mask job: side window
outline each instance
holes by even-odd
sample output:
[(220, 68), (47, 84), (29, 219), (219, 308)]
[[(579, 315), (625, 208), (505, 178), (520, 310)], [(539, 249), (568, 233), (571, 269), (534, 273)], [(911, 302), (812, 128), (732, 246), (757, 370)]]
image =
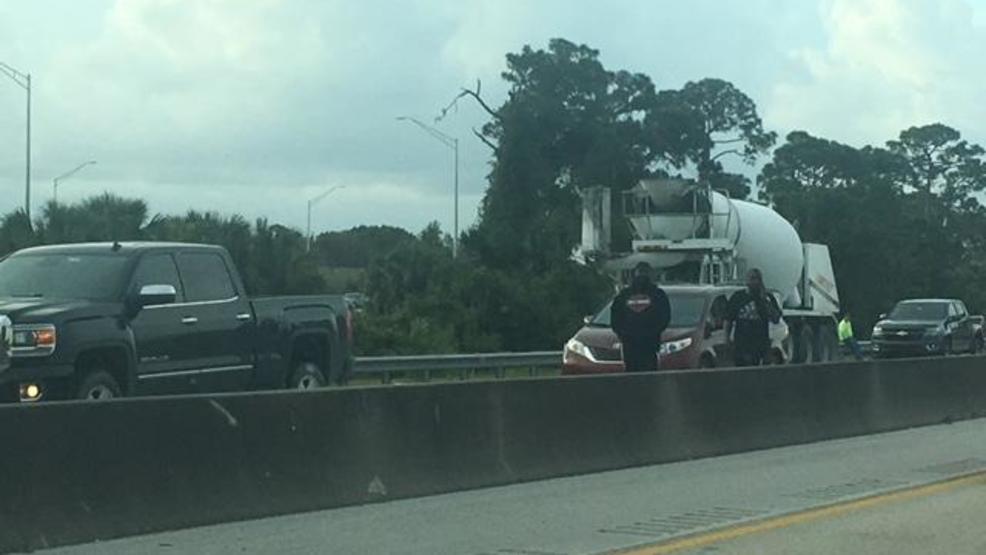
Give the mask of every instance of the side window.
[(147, 254), (141, 258), (134, 273), (132, 284), (132, 290), (137, 290), (146, 285), (173, 285), (177, 292), (177, 302), (183, 302), (183, 290), (178, 271), (172, 256), (166, 254)]
[(724, 328), (724, 320), (727, 312), (728, 300), (725, 295), (720, 295), (713, 300), (710, 309), (711, 323), (714, 331)]
[(968, 312), (963, 302), (957, 302), (955, 306), (957, 310), (958, 316), (963, 317), (967, 316)]
[(213, 301), (231, 299), (237, 295), (230, 275), (225, 263), (220, 255), (213, 253), (184, 253), (179, 255), (178, 264), (182, 280), (185, 286), (186, 301), (190, 302)]
[(954, 317), (959, 315), (958, 305), (954, 303), (950, 303), (949, 308), (949, 316), (950, 316)]

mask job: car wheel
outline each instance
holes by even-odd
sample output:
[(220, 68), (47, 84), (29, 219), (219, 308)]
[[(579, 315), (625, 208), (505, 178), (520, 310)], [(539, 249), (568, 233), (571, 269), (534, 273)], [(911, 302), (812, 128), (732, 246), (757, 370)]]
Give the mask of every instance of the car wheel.
[(101, 401), (121, 397), (123, 392), (116, 380), (109, 372), (102, 370), (96, 370), (88, 372), (79, 385), (76, 394), (77, 399), (96, 401)]
[(704, 369), (709, 369), (716, 368), (716, 361), (711, 355), (705, 354), (700, 359), (699, 368)]
[(308, 362), (300, 362), (295, 367), (289, 380), (288, 387), (290, 389), (308, 390), (321, 388), (325, 386), (327, 382), (323, 374), (316, 363)]
[(978, 335), (974, 337), (974, 338), (971, 344), (969, 353), (973, 355), (977, 355), (982, 351), (983, 347), (983, 337)]
[(950, 356), (954, 354), (953, 346), (953, 342), (951, 337), (947, 337), (943, 342), (942, 351), (943, 356)]

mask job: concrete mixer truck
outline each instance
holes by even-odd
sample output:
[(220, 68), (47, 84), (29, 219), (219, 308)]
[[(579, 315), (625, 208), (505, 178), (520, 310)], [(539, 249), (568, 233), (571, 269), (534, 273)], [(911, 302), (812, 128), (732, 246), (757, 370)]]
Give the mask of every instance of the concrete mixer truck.
[[(630, 190), (621, 193), (622, 216), (613, 222), (611, 188), (594, 188), (583, 191), (582, 243), (576, 254), (579, 259), (596, 261), (617, 280), (624, 281), (632, 268), (644, 261), (654, 268), (672, 303), (671, 325), (662, 340), (662, 368), (677, 368), (725, 366), (732, 363), (723, 330), (724, 300), (741, 287), (747, 269), (761, 268), (766, 287), (775, 295), (783, 309), (783, 330), (771, 330), (775, 359), (800, 363), (832, 360), (840, 356), (836, 333), (839, 297), (827, 246), (802, 242), (794, 227), (770, 207), (753, 202), (731, 199), (728, 195), (693, 181), (677, 179), (644, 180)], [(608, 305), (594, 316), (586, 318), (585, 327), (566, 344), (564, 366), (566, 373), (591, 373), (622, 370), (618, 341), (608, 328)], [(618, 224), (627, 227), (631, 236), (630, 250), (616, 253), (612, 247), (613, 230)]]

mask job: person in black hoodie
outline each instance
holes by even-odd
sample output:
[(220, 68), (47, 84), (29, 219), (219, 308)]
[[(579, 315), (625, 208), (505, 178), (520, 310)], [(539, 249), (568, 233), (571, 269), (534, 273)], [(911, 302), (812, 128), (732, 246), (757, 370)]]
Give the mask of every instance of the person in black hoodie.
[(669, 324), (671, 313), (670, 303), (665, 292), (654, 283), (650, 266), (642, 262), (634, 269), (634, 276), (630, 285), (619, 292), (612, 304), (612, 327), (622, 343), (623, 361), (627, 372), (640, 372), (655, 371), (659, 369), (658, 354), (660, 350), (662, 334)]
[(747, 276), (747, 289), (738, 291), (731, 296), (728, 302), (726, 321), (726, 333), (727, 341), (731, 341), (734, 349), (734, 361), (737, 366), (755, 366), (768, 363), (770, 347), (769, 327), (771, 323), (776, 324), (780, 321), (782, 313), (774, 296), (765, 289), (762, 274), (759, 269), (751, 269)]

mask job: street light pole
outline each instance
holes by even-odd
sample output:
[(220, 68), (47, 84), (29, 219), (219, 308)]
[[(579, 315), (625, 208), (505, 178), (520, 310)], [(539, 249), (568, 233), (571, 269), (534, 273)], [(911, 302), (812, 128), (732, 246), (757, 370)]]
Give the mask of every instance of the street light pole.
[(31, 78), (30, 74), (21, 72), (0, 61), (0, 73), (4, 74), (26, 91), (26, 147), (25, 170), (25, 212), (30, 226), (31, 219)]
[(454, 214), (452, 252), (453, 258), (457, 258), (459, 235), (459, 143), (458, 139), (442, 132), (435, 128), (426, 124), (415, 118), (406, 116), (395, 118), (399, 121), (407, 121), (417, 126), (447, 147), (453, 150), (454, 176)]
[(311, 219), (312, 207), (335, 191), (347, 187), (344, 185), (340, 185), (331, 188), (324, 192), (312, 198), (307, 201), (307, 217), (306, 240), (307, 245), (306, 249), (307, 253), (311, 251), (312, 243)]
[(60, 181), (68, 178), (86, 167), (98, 163), (94, 160), (90, 160), (78, 165), (77, 167), (53, 179), (53, 202), (57, 204), (58, 200), (58, 186)]

